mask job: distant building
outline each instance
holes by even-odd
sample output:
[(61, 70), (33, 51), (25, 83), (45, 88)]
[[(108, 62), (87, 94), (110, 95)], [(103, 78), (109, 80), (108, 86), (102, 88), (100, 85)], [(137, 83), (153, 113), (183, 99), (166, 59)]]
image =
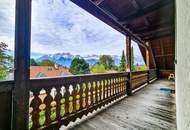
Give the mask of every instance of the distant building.
[(72, 75), (69, 71), (69, 69), (65, 67), (57, 65), (53, 66), (31, 66), (30, 69), (30, 78), (35, 78), (50, 77), (56, 77), (61, 76)]

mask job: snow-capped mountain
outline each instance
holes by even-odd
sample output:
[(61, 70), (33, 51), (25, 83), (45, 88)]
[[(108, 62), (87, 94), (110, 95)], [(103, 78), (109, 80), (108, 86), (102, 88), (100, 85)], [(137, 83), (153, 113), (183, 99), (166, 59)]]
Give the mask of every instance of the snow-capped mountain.
[[(91, 65), (93, 65), (97, 63), (99, 59), (100, 55), (94, 55), (96, 54), (92, 55), (83, 56), (77, 55), (73, 55), (69, 53), (63, 53), (49, 54), (35, 53), (31, 53), (31, 58), (33, 58), (38, 62), (40, 62), (44, 60), (50, 60), (58, 64), (68, 67), (70, 67), (72, 61), (75, 57), (79, 58), (83, 58)], [(137, 55), (135, 55), (134, 58), (134, 64), (137, 65), (137, 64), (140, 65), (144, 65), (144, 61), (142, 57), (143, 56)], [(121, 56), (116, 55), (112, 55), (112, 57), (114, 61), (115, 65), (119, 65), (120, 63)], [(9, 55), (14, 56), (14, 51), (10, 50), (6, 50), (8, 51), (6, 53)]]
[[(73, 55), (69, 53), (58, 53), (56, 54), (52, 54), (44, 55), (39, 58), (36, 59), (37, 62), (40, 62), (44, 60), (50, 60), (54, 62), (55, 63), (68, 67), (70, 67), (72, 61), (75, 57), (80, 58), (84, 58), (87, 62), (88, 63), (91, 65), (93, 65), (97, 63), (99, 59), (100, 55), (91, 55), (83, 56), (77, 55)], [(118, 65), (120, 62), (120, 56), (112, 56), (116, 65)]]

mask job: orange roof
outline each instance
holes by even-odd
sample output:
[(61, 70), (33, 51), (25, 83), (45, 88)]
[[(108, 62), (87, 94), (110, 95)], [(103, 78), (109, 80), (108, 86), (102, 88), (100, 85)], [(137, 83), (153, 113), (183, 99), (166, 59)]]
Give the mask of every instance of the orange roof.
[(70, 70), (66, 68), (61, 66), (57, 67), (49, 66), (31, 66), (30, 69), (30, 78), (34, 78), (47, 77), (54, 77), (59, 76), (70, 75), (72, 74), (68, 71)]

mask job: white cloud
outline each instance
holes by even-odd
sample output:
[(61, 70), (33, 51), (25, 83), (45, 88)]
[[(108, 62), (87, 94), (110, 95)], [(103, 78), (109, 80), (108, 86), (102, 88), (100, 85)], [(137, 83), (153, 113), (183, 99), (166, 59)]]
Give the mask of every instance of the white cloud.
[[(83, 55), (90, 54), (121, 54), (122, 49), (124, 49), (125, 43), (124, 36), (118, 32), (96, 18), (85, 11), (68, 0), (63, 1), (61, 0), (54, 0), (50, 1), (42, 0), (33, 0), (32, 23), (32, 45), (32, 51), (36, 52), (40, 50), (40, 51), (45, 53), (54, 52), (70, 52), (74, 54), (79, 54)], [(41, 45), (41, 49), (37, 44)]]
[(15, 16), (15, 0), (0, 0), (0, 42), (6, 42), (4, 43), (8, 44), (9, 49), (14, 49), (14, 32)]
[[(123, 49), (125, 49), (125, 37), (120, 33), (104, 23), (88, 13), (73, 3), (69, 0), (32, 0), (32, 31), (31, 48), (32, 52), (45, 53), (69, 52), (75, 54), (85, 55), (90, 54), (104, 54), (121, 55)], [(0, 0), (0, 41), (6, 42), (9, 46), (10, 49), (14, 50), (14, 26), (15, 4), (15, 0)]]

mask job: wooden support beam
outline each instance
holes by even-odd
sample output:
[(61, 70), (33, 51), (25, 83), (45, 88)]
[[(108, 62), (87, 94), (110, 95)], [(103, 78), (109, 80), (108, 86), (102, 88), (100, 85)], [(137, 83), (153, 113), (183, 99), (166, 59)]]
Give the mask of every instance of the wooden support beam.
[(130, 1), (135, 8), (139, 11), (142, 9), (139, 3), (135, 0), (130, 0)]
[(140, 35), (146, 36), (155, 35), (159, 35), (166, 32), (169, 32), (167, 33), (172, 32), (173, 27), (167, 26), (168, 27), (159, 28), (155, 29), (157, 28), (151, 30), (147, 30), (144, 32), (139, 33), (141, 32), (137, 33)]
[(145, 27), (141, 29), (142, 28), (138, 28), (138, 29), (133, 31), (134, 34), (148, 33), (161, 30), (172, 29), (174, 26), (170, 23), (172, 22), (167, 22), (169, 23), (163, 23), (150, 26)]
[(146, 32), (146, 30), (150, 30), (148, 29), (153, 30), (160, 28), (161, 26), (161, 28), (164, 27), (169, 26), (173, 26), (174, 24), (172, 20), (170, 19), (166, 19), (162, 20), (148, 26), (144, 26), (136, 28), (132, 30), (134, 32), (132, 33), (137, 33)]
[(150, 66), (148, 65), (150, 65), (149, 60), (149, 51), (147, 47), (146, 52), (146, 65), (149, 70)]
[(126, 58), (127, 58), (126, 62), (127, 60), (126, 64), (127, 62), (126, 66), (127, 70), (126, 68), (127, 72), (129, 72), (128, 78), (129, 80), (127, 84), (127, 95), (130, 95), (128, 96), (132, 95), (132, 71), (131, 67), (132, 69), (131, 58), (131, 37), (130, 36), (126, 36)]
[(165, 57), (175, 56), (175, 54), (165, 54), (163, 55), (157, 55), (154, 57), (158, 58)]
[(29, 95), (29, 82), (30, 78), (29, 76), (30, 58), (30, 47), (31, 27), (31, 0), (16, 0), (16, 10), (15, 37), (15, 70), (14, 75), (15, 85), (13, 91), (13, 103), (12, 124), (12, 130), (26, 130), (28, 129), (28, 125)]
[(93, 0), (93, 1), (96, 5), (100, 5), (104, 0)]
[(148, 41), (148, 40), (157, 39), (162, 37), (174, 35), (174, 31), (172, 30), (166, 30), (168, 31), (163, 31), (158, 33), (152, 34), (147, 35), (143, 36), (143, 40)]
[(142, 55), (145, 62), (146, 64), (146, 51), (147, 47), (144, 47), (138, 44), (138, 46)]
[[(160, 40), (161, 51), (161, 55), (164, 55), (165, 54), (162, 40)], [(163, 57), (163, 63), (164, 67), (163, 65), (164, 69), (166, 69), (166, 57)]]
[(149, 69), (155, 69), (156, 68), (156, 64), (154, 55), (152, 49), (151, 45), (148, 41), (149, 46), (148, 44), (149, 56), (149, 60), (150, 66), (149, 64)]

